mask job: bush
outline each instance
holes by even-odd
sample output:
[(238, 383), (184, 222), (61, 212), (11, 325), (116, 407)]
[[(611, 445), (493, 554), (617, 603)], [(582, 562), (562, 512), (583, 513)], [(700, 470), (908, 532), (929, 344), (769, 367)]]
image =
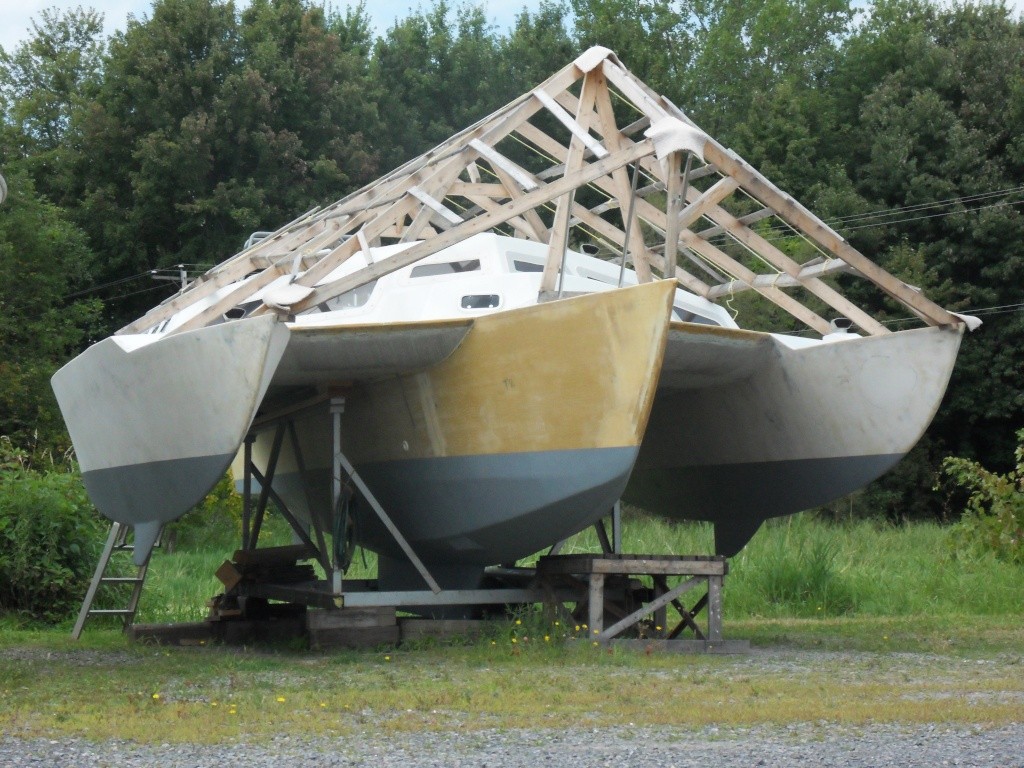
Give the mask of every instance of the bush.
[(43, 473), (27, 470), (12, 470), (9, 465), (0, 472), (0, 613), (16, 613), (46, 622), (57, 622), (68, 617), (81, 601), (96, 563), (107, 527), (89, 501), (77, 473), (53, 471)]
[(197, 506), (166, 528), (164, 541), (170, 552), (179, 547), (188, 550), (222, 548), (230, 551), (239, 547), (241, 538), (243, 501), (241, 495), (235, 493), (233, 480), (229, 471)]
[(1024, 428), (1017, 433), (1019, 444), (1015, 452), (1016, 468), (1005, 474), (994, 473), (976, 462), (956, 457), (947, 458), (942, 465), (944, 475), (970, 494), (959, 523), (951, 529), (951, 540), (955, 551), (964, 554), (993, 553), (1002, 560), (1024, 565)]

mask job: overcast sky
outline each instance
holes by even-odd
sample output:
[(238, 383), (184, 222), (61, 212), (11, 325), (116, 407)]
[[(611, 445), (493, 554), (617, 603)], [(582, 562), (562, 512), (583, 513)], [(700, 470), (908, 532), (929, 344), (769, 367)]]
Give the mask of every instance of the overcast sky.
[[(10, 52), (27, 36), (32, 21), (43, 9), (56, 7), (64, 9), (80, 6), (93, 8), (103, 13), (108, 34), (125, 27), (127, 16), (132, 15), (138, 18), (149, 15), (153, 0), (0, 0), (0, 46)], [(393, 24), (396, 19), (406, 17), (410, 11), (431, 6), (430, 0), (367, 0), (365, 4), (378, 32), (382, 33)], [(525, 8), (536, 10), (541, 0), (483, 0), (489, 20), (503, 30), (509, 28), (518, 12)], [(1007, 0), (1007, 4), (1014, 9), (1014, 15), (1019, 17), (1024, 7), (1024, 0)], [(328, 4), (341, 10), (348, 5), (347, 0), (328, 0)], [(854, 6), (864, 6), (863, 0), (856, 0)], [(244, 5), (247, 0), (236, 0), (236, 5)], [(453, 0), (453, 5), (458, 5), (460, 0)]]
[[(65, 9), (81, 6), (95, 9), (103, 14), (108, 34), (116, 30), (123, 30), (129, 15), (139, 18), (150, 15), (153, 0), (0, 0), (0, 46), (11, 52), (28, 34), (32, 19), (37, 18), (41, 10), (55, 7)], [(366, 7), (379, 33), (383, 33), (396, 19), (407, 17), (412, 10), (429, 7), (432, 3), (419, 0), (367, 0)], [(525, 8), (536, 11), (540, 0), (487, 0), (481, 4), (487, 8), (488, 19), (502, 29), (510, 28), (518, 12)], [(344, 9), (349, 3), (344, 0), (334, 0), (330, 5), (338, 9)], [(236, 6), (244, 5), (246, 0), (236, 0)]]

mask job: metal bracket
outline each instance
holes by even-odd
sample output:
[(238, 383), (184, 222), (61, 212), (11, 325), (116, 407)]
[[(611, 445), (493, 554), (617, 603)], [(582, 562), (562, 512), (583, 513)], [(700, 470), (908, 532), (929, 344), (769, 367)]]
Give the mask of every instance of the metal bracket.
[(394, 538), (406, 556), (417, 570), (435, 595), (442, 591), (440, 586), (393, 522), (375, 496), (356, 471), (351, 463), (341, 450), (341, 415), (344, 411), (344, 397), (335, 397), (330, 400), (330, 409), (333, 419), (334, 443), (334, 498), (335, 504), (341, 491), (341, 469), (347, 474), (377, 515), (381, 522)]

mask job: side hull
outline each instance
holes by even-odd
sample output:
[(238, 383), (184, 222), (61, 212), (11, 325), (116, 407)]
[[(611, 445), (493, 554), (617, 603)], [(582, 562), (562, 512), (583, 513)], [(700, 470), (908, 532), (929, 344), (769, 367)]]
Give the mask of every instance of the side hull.
[(135, 526), (135, 561), (144, 561), (161, 525), (178, 518), (195, 505), (223, 475), (249, 427), (287, 343), (288, 329), (272, 316), (221, 324), (154, 340), (143, 337), (110, 337), (89, 348), (53, 375), (52, 384), (75, 448), (87, 491), (99, 511), (110, 519)]
[[(651, 419), (625, 499), (645, 509), (677, 519), (712, 520), (716, 525), (717, 548), (728, 556), (743, 546), (763, 520), (824, 504), (865, 485), (895, 465), (917, 441), (931, 421), (945, 391), (963, 330), (927, 328), (791, 350), (777, 341), (770, 355), (761, 343), (751, 347), (758, 363), (755, 371), (744, 378), (707, 387), (660, 387)], [(687, 338), (673, 339), (676, 344), (701, 345), (699, 328)], [(666, 370), (662, 380), (681, 380)], [(674, 358), (671, 341), (667, 360)]]

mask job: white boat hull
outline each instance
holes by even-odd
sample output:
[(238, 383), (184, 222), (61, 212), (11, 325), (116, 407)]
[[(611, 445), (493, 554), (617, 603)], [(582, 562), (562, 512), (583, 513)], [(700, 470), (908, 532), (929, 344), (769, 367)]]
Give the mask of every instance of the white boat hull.
[(766, 334), (691, 326), (674, 326), (668, 344), (665, 366), (650, 422), (625, 499), (646, 509), (673, 518), (713, 521), (716, 529), (716, 549), (729, 556), (742, 547), (765, 519), (813, 508), (864, 486), (898, 463), (919, 439), (937, 411), (953, 367), (964, 328), (926, 328), (793, 349)]
[(200, 501), (226, 471), (248, 429), (287, 344), (289, 332), (274, 316), (225, 323), (141, 344), (112, 337), (99, 342), (60, 369), (52, 378), (52, 384), (71, 436), (87, 490), (93, 503), (106, 517), (135, 527), (136, 560), (144, 560), (162, 525), (177, 518)]

